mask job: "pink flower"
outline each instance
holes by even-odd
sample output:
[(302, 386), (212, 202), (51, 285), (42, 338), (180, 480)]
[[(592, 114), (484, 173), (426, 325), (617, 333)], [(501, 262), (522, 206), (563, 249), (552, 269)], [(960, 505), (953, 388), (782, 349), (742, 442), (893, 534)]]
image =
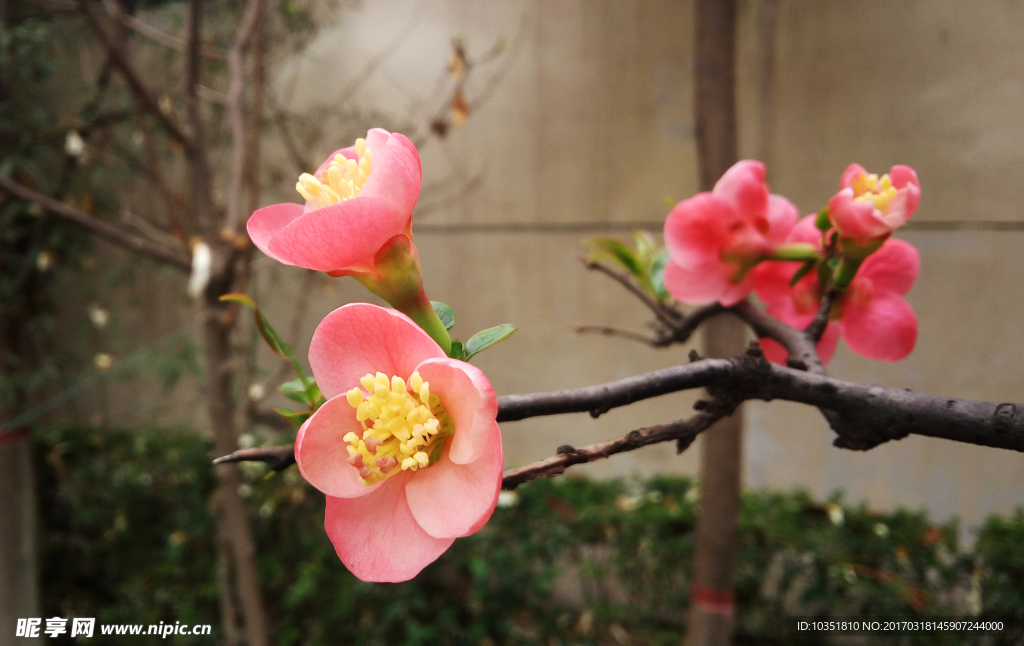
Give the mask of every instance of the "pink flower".
[(920, 201), (920, 186), (916, 172), (908, 166), (897, 165), (892, 167), (890, 174), (879, 177), (875, 174), (868, 174), (864, 168), (857, 164), (851, 164), (843, 174), (840, 184), (840, 190), (829, 202), (829, 216), (841, 239), (862, 243), (889, 236), (892, 232), (905, 224), (914, 213)]
[(352, 573), (364, 581), (396, 582), (410, 579), (449, 548), (456, 538), (472, 534), (485, 524), (495, 508), (502, 478), (502, 445), (496, 418), (498, 401), (486, 376), (471, 364), (449, 358), (433, 340), (402, 313), (362, 302), (337, 308), (322, 321), (312, 337), (309, 359), (316, 380), (327, 400), (299, 431), (295, 444), (295, 456), (302, 476), (327, 496), (325, 528), (340, 558)]
[(258, 210), (250, 217), (247, 227), (253, 243), (267, 255), (283, 263), (338, 275), (375, 272), (375, 255), (395, 236), (405, 236), (411, 242), (411, 215), (419, 195), (421, 183), (421, 168), (417, 150), (405, 136), (375, 127), (353, 146), (336, 151), (319, 168), (314, 176), (303, 173), (296, 187), (306, 201), (305, 205), (290, 203), (277, 204)]
[[(906, 357), (914, 348), (918, 332), (917, 316), (903, 297), (910, 289), (918, 276), (920, 264), (919, 252), (910, 244), (897, 238), (889, 238), (864, 261), (852, 282), (833, 307), (828, 325), (818, 346), (818, 353), (824, 363), (831, 359), (841, 335), (854, 352), (869, 358), (896, 361)], [(789, 282), (802, 263), (795, 262), (768, 262), (756, 269), (756, 294), (767, 305), (766, 312), (801, 330), (809, 324), (820, 307), (822, 288), (816, 271), (811, 271), (790, 288)], [(805, 242), (820, 245), (821, 233), (815, 226), (815, 214), (801, 219), (789, 235), (790, 242)], [(767, 358), (777, 363), (784, 363), (787, 355), (781, 345), (770, 339), (760, 339)]]
[(704, 192), (677, 204), (666, 220), (664, 232), (670, 258), (665, 270), (665, 287), (679, 301), (697, 304), (707, 304), (718, 301), (727, 306), (733, 305), (747, 296), (754, 286), (754, 277), (748, 271), (766, 257), (774, 248), (782, 243), (798, 218), (798, 212), (789, 201), (779, 195), (770, 195), (765, 181), (765, 167), (760, 161), (744, 160), (733, 165), (720, 179), (711, 192)]

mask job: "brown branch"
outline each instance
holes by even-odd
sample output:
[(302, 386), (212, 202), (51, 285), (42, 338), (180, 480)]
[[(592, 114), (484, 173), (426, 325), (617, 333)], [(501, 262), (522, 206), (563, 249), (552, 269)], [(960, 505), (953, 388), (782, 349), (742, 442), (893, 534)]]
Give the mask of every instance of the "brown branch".
[(216, 458), (212, 464), (220, 464), (251, 461), (266, 462), (272, 470), (279, 471), (295, 463), (293, 445), (289, 445), (244, 449), (240, 449), (228, 455)]
[(580, 259), (587, 269), (601, 272), (622, 285), (652, 311), (656, 317), (664, 326), (671, 328), (679, 320), (680, 315), (656, 301), (640, 288), (628, 273), (614, 269), (600, 262), (582, 256)]
[(227, 96), (227, 118), (232, 134), (232, 165), (227, 210), (224, 224), (224, 228), (233, 232), (241, 216), (244, 184), (248, 167), (246, 156), (248, 149), (246, 136), (258, 136), (258, 133), (246, 133), (245, 123), (242, 106), (246, 81), (244, 58), (254, 33), (262, 16), (264, 0), (249, 0), (244, 16), (238, 30), (235, 41), (228, 55), (228, 63), (230, 80)]
[(582, 447), (563, 446), (559, 448), (555, 456), (517, 468), (506, 470), (503, 475), (502, 489), (513, 490), (523, 483), (536, 479), (561, 475), (570, 466), (607, 458), (615, 454), (633, 450), (652, 444), (676, 440), (678, 447), (677, 452), (681, 452), (690, 445), (697, 436), (728, 413), (720, 409), (706, 409), (688, 419), (667, 424), (634, 430), (622, 438)]
[(119, 69), (136, 101), (148, 112), (154, 116), (169, 135), (189, 151), (194, 144), (177, 123), (161, 109), (158, 102), (143, 84), (138, 73), (129, 61), (128, 56), (122, 45), (106, 28), (101, 21), (91, 0), (78, 0), (79, 11), (85, 16), (91, 27), (106, 49), (111, 62)]
[(188, 150), (192, 210), (195, 220), (203, 234), (211, 241), (218, 232), (213, 219), (213, 200), (211, 186), (211, 177), (203, 144), (203, 124), (198, 96), (201, 57), (199, 51), (202, 3), (198, 0), (189, 0), (187, 5), (186, 20), (186, 70), (183, 92), (192, 145)]
[[(105, 0), (105, 4), (108, 14), (115, 20), (124, 26), (162, 46), (178, 52), (185, 53), (187, 44), (181, 39), (166, 33), (124, 12), (117, 3)], [(201, 44), (200, 53), (204, 57), (220, 61), (227, 60), (227, 56), (223, 50), (208, 44)]]
[(170, 264), (187, 273), (191, 270), (191, 261), (187, 255), (175, 253), (152, 241), (130, 233), (119, 227), (93, 217), (70, 205), (28, 188), (8, 178), (0, 177), (0, 188), (23, 199), (36, 203), (45, 210), (81, 226), (109, 241), (131, 251), (158, 261)]
[(824, 295), (818, 310), (812, 320), (804, 330), (804, 334), (808, 336), (816, 345), (820, 340), (828, 324), (833, 305), (840, 294), (833, 289), (829, 289)]
[(759, 337), (768, 337), (778, 342), (790, 352), (790, 366), (795, 368), (808, 370), (816, 374), (825, 374), (824, 367), (818, 355), (815, 342), (810, 339), (804, 332), (792, 327), (778, 319), (769, 315), (745, 299), (728, 310), (744, 320)]
[(650, 337), (644, 334), (630, 330), (610, 326), (596, 325), (574, 325), (574, 332), (582, 334), (599, 334), (607, 336), (613, 336), (627, 339), (648, 345), (652, 347), (662, 347), (666, 344), (656, 337)]

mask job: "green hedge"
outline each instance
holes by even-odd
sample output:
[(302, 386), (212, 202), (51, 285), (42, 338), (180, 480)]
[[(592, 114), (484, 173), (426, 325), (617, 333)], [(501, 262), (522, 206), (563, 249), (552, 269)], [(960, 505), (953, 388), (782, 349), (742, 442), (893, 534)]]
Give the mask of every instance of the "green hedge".
[[(689, 479), (659, 476), (642, 483), (561, 478), (525, 484), (476, 536), (458, 540), (450, 551), (413, 581), (403, 584), (365, 584), (343, 568), (322, 528), (323, 498), (291, 470), (267, 478), (262, 465), (246, 465), (244, 493), (248, 498), (257, 535), (261, 584), (271, 617), (275, 644), (677, 644), (684, 632), (697, 497)], [(43, 597), (46, 616), (92, 616), (102, 623), (210, 623), (219, 632), (217, 555), (212, 505), (215, 481), (209, 462), (211, 445), (192, 436), (160, 430), (123, 432), (68, 428), (37, 431), (34, 437), (42, 516)], [(931, 525), (924, 514), (901, 511), (881, 515), (834, 500), (822, 506), (807, 495), (751, 492), (744, 497), (737, 585), (737, 644), (816, 644), (818, 636), (784, 634), (780, 618), (787, 616), (913, 617), (972, 613), (1024, 620), (1024, 511), (1011, 518), (991, 517), (981, 530), (973, 554), (958, 550), (956, 524)], [(932, 634), (898, 643), (974, 643)], [(96, 636), (95, 644), (125, 639)], [(990, 643), (1016, 643), (1006, 636)], [(205, 636), (193, 643), (215, 643)]]

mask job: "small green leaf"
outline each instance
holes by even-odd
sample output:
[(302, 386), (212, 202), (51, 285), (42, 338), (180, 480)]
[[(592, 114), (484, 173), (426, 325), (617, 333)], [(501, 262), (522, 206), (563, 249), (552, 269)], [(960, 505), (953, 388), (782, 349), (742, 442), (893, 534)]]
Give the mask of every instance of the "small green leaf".
[(827, 232), (832, 225), (830, 220), (828, 207), (827, 206), (819, 212), (815, 221), (815, 226), (823, 233)]
[(594, 238), (585, 243), (593, 249), (596, 255), (605, 254), (635, 276), (639, 276), (644, 274), (643, 269), (633, 251), (620, 242), (610, 238)]
[(460, 360), (466, 360), (465, 351), (464, 347), (461, 341), (457, 340), (452, 340), (451, 350), (449, 354), (450, 357)]
[(645, 270), (649, 268), (656, 255), (654, 242), (650, 234), (646, 231), (639, 229), (633, 231), (637, 249), (636, 256), (639, 263)]
[(817, 262), (813, 260), (808, 260), (795, 272), (789, 283), (790, 287), (792, 287), (800, 280), (812, 270), (816, 267)]
[(661, 301), (667, 300), (670, 296), (667, 291), (664, 284), (664, 271), (669, 259), (669, 254), (666, 248), (653, 260), (650, 271), (650, 280), (655, 296)]
[(244, 294), (236, 293), (222, 295), (219, 300), (240, 303), (252, 309), (254, 313), (254, 317), (258, 330), (270, 348), (278, 355), (290, 361), (300, 378), (306, 378), (303, 371), (289, 344), (274, 330), (269, 321), (255, 303), (252, 298)]
[(465, 347), (467, 361), (485, 349), (503, 340), (511, 335), (517, 329), (515, 325), (509, 324), (503, 324), (479, 332), (471, 337), (467, 342)]
[(294, 411), (284, 408), (275, 408), (274, 411), (283, 417), (296, 428), (300, 428), (302, 424), (313, 414), (313, 411)]
[(439, 301), (430, 301), (433, 308), (439, 319), (440, 319), (446, 330), (451, 330), (456, 321), (455, 311), (447, 304)]

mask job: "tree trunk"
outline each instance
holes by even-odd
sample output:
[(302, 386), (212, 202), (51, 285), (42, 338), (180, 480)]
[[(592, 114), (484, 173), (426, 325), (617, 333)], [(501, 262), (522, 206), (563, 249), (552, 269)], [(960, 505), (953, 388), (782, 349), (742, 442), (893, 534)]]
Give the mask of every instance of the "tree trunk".
[(29, 435), (27, 429), (19, 429), (0, 435), (0, 646), (13, 646), (17, 644), (42, 644), (42, 638), (30, 639), (15, 637), (18, 618), (41, 618), (37, 548), (38, 540), (35, 492)]
[[(233, 252), (229, 246), (218, 244), (213, 246), (214, 258), (212, 271), (213, 277), (205, 292), (202, 311), (208, 382), (206, 396), (209, 418), (213, 429), (216, 455), (224, 455), (237, 449), (237, 443), (232, 386), (234, 370), (230, 340), (233, 320), (229, 306), (217, 300), (220, 295), (227, 292), (232, 280)], [(219, 534), (231, 548), (230, 570), (236, 574), (238, 596), (244, 622), (244, 632), (249, 646), (267, 646), (269, 642), (268, 626), (259, 588), (253, 532), (245, 503), (239, 492), (241, 481), (236, 464), (216, 466), (219, 483), (218, 494), (218, 510)]]
[[(700, 513), (697, 524), (688, 630), (685, 643), (689, 646), (723, 646), (730, 643), (733, 628), (735, 560), (737, 551), (741, 477), (742, 415), (739, 408), (732, 416), (719, 422), (702, 436)], [(735, 93), (735, 41), (737, 10), (736, 0), (697, 0), (695, 54), (696, 63), (695, 94), (696, 131), (702, 190), (711, 190), (718, 178), (737, 160)], [(730, 357), (744, 352), (745, 328), (740, 321), (730, 317), (717, 317), (707, 328), (704, 339), (705, 354), (710, 357)]]

